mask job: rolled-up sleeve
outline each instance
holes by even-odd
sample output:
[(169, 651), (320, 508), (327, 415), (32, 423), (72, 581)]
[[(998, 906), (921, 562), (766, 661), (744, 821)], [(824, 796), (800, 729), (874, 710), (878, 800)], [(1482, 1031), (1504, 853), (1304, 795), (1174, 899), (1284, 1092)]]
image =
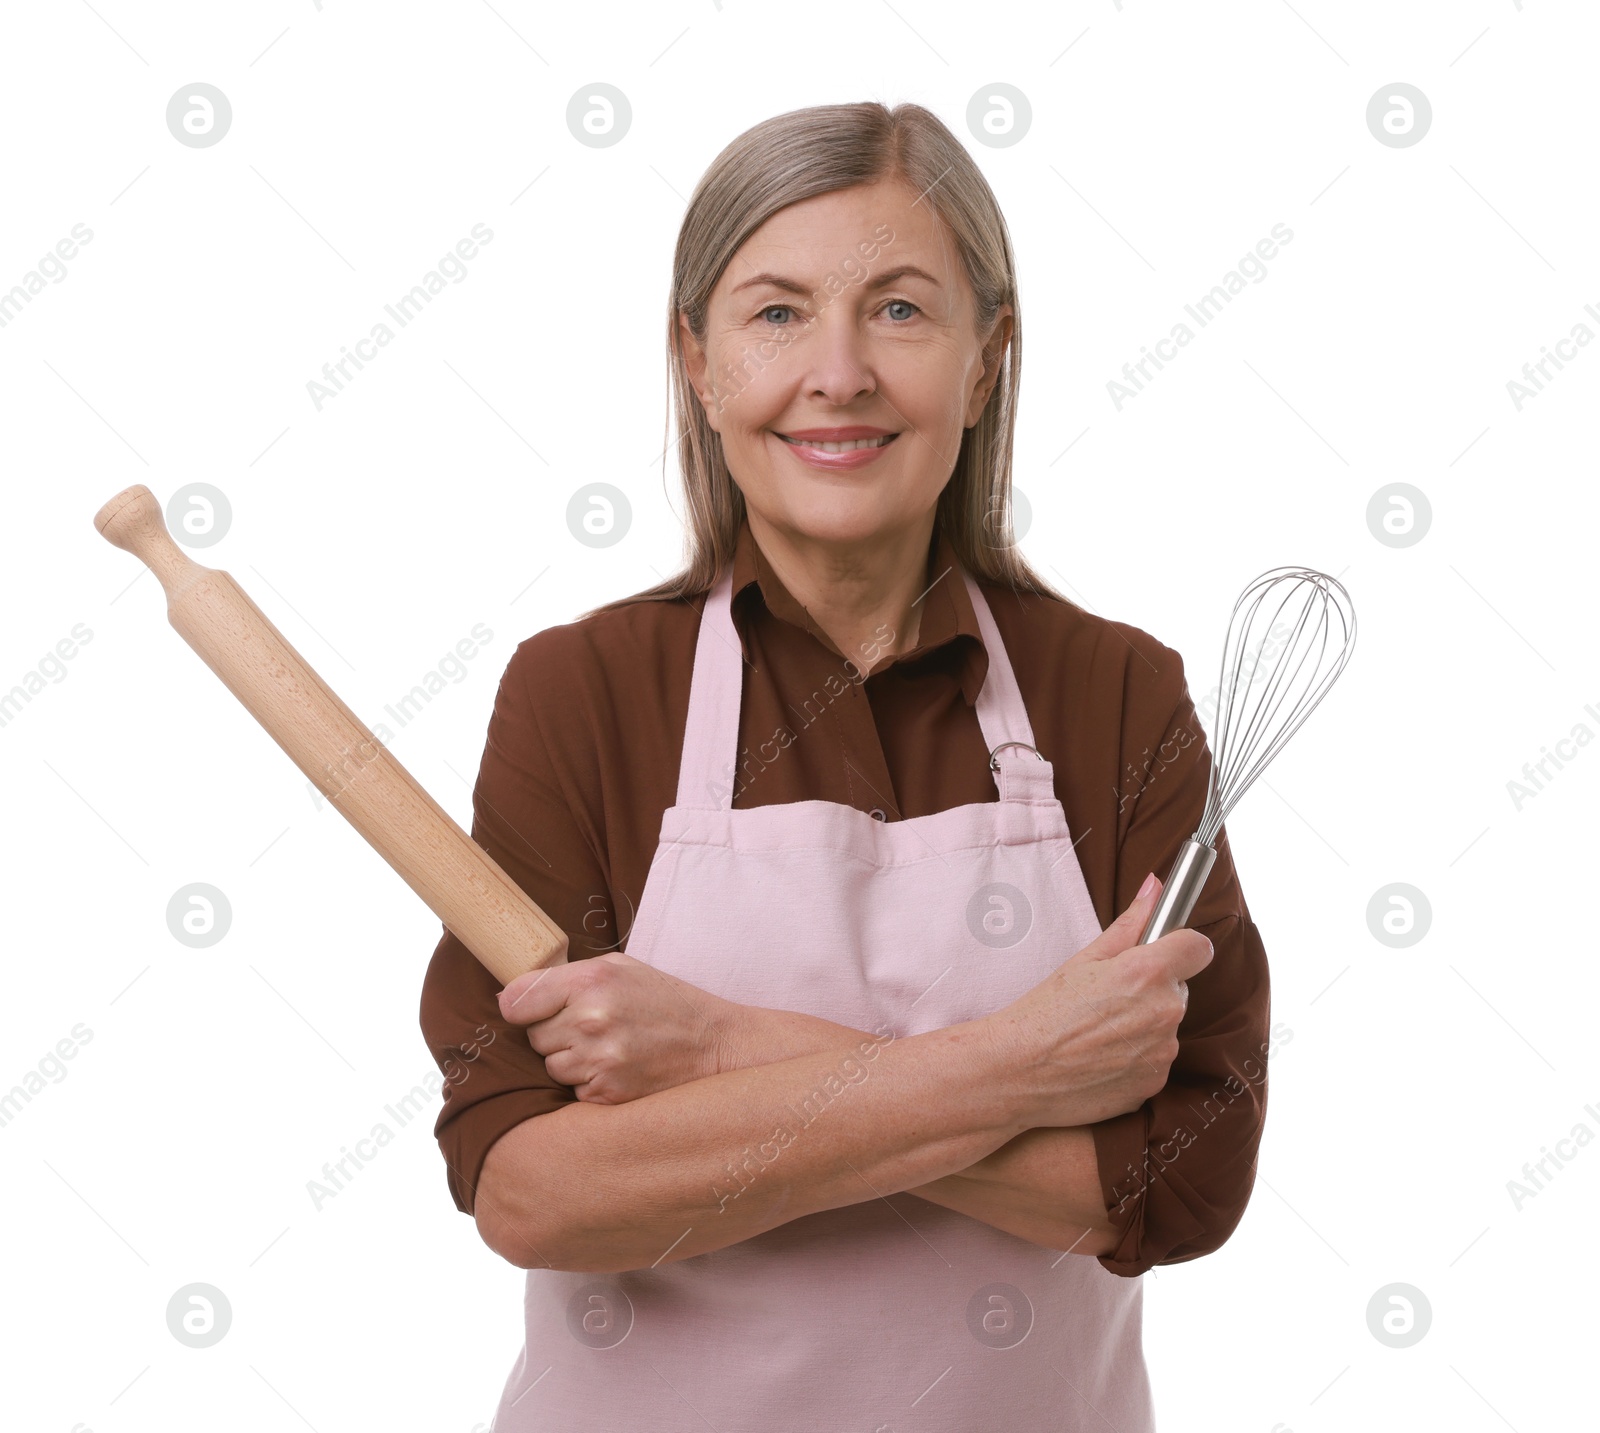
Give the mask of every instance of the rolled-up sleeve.
[[(1188, 926), (1212, 940), (1215, 959), (1189, 983), (1189, 1004), (1178, 1031), (1179, 1051), (1164, 1089), (1138, 1109), (1091, 1126), (1107, 1211), (1118, 1242), (1099, 1262), (1115, 1275), (1136, 1276), (1154, 1266), (1193, 1259), (1217, 1250), (1236, 1229), (1251, 1194), (1266, 1108), (1271, 996), (1266, 952), (1243, 897), (1224, 827), (1216, 842), (1217, 858)], [(1197, 830), (1204, 808), (1212, 757), (1176, 653), (1134, 628), (1121, 629), (1152, 661), (1130, 660), (1118, 799), (1120, 839), (1116, 864), (1115, 911), (1125, 910), (1150, 870), (1164, 880), (1181, 845)], [(1167, 713), (1153, 722), (1139, 713)]]

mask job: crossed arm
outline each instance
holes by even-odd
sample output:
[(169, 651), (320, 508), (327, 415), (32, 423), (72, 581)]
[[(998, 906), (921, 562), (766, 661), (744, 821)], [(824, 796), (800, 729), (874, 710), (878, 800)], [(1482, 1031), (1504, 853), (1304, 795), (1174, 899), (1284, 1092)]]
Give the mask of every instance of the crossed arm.
[[(1105, 1208), (1092, 1133), (1089, 1126), (1031, 1128), (964, 1169), (904, 1191), (1048, 1248), (1088, 1255), (1108, 1253), (1115, 1247), (1115, 1234)], [(808, 1014), (735, 1005), (719, 1035), (724, 1069), (746, 1068), (811, 1054), (844, 1053), (872, 1035)]]
[[(1048, 1247), (1083, 1249), (1088, 1219), (1104, 1217), (1097, 1200), (1080, 1219), (1060, 1212), (1069, 1194), (1045, 1137), (1089, 1132), (1034, 1127), (1037, 1092), (1026, 1056), (1038, 1038), (1026, 1016), (997, 1026), (985, 1019), (900, 1038), (854, 1031), (828, 1021), (721, 1002), (681, 1001), (702, 1023), (694, 1041), (639, 1018), (642, 1003), (666, 990), (673, 1004), (690, 988), (623, 957), (632, 971), (619, 982), (633, 998), (628, 1016), (618, 1021), (581, 997), (569, 1004), (570, 982), (591, 983), (583, 961), (501, 998), (543, 1000), (546, 1016), (530, 1016), (530, 1037), (557, 1079), (576, 1088), (580, 1099), (516, 1125), (489, 1148), (477, 1182), (473, 1207), (483, 1241), (515, 1265), (601, 1272), (649, 1267), (728, 1247), (803, 1216), (898, 1192), (911, 1192)], [(796, 1100), (827, 1117), (796, 1115)], [(628, 1030), (644, 1036), (631, 1060)], [(1015, 1154), (977, 1168), (1015, 1142)]]

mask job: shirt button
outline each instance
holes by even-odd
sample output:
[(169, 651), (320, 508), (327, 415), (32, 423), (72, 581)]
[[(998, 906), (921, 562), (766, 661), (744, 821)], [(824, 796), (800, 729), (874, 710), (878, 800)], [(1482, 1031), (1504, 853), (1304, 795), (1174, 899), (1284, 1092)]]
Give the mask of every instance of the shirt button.
[(887, 821), (886, 813), (881, 808), (872, 808), (868, 814), (874, 819), (880, 821)]

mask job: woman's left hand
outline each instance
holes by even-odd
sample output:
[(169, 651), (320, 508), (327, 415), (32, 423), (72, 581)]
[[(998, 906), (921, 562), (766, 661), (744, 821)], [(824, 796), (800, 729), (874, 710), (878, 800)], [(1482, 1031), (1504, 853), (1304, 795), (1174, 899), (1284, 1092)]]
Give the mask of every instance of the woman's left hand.
[(528, 1026), (528, 1040), (554, 1079), (575, 1089), (578, 1099), (593, 1103), (618, 1104), (721, 1072), (724, 1041), (741, 1007), (617, 951), (524, 973), (499, 993), (500, 1012), (510, 1023)]

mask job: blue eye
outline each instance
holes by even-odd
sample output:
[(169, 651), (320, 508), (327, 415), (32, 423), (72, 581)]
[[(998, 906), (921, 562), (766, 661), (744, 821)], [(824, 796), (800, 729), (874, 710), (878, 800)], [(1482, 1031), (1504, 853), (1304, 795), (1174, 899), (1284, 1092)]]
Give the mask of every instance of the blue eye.
[[(795, 310), (791, 305), (770, 305), (759, 311), (758, 317), (772, 326), (789, 326), (785, 323), (774, 321), (770, 316), (776, 313), (794, 314)], [(896, 323), (903, 323), (921, 311), (917, 306), (909, 301), (896, 299), (887, 301), (883, 306), (885, 310), (896, 306), (911, 311), (902, 318), (896, 319)]]

